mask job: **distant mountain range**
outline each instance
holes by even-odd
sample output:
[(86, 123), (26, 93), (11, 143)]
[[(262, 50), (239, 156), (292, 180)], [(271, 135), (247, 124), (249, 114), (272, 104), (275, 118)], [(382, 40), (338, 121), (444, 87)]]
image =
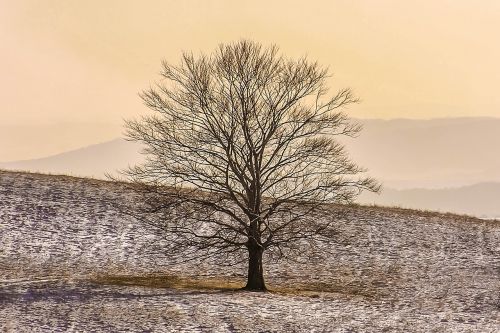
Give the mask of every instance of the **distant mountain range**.
[[(385, 189), (381, 196), (364, 195), (360, 198), (362, 202), (457, 212), (490, 217), (500, 216), (500, 148), (500, 119), (492, 118), (457, 118), (453, 119), (412, 120), (401, 119), (391, 120), (358, 120), (365, 127), (358, 138), (343, 140), (353, 160), (369, 170), (369, 174), (383, 182)], [(39, 159), (0, 163), (0, 168), (103, 178), (105, 173), (116, 174), (118, 170), (141, 162), (143, 158), (138, 152), (140, 148), (139, 144), (119, 139), (110, 141)]]
[(358, 198), (358, 202), (364, 204), (374, 204), (382, 206), (395, 206), (406, 208), (420, 209), (471, 215), (483, 218), (500, 219), (500, 183), (480, 183), (472, 185), (456, 188), (434, 189), (417, 189), (397, 190), (388, 188), (384, 188), (380, 195), (365, 192)]
[(96, 143), (109, 141), (122, 135), (123, 127), (119, 124), (92, 122), (80, 122), (46, 123), (26, 125), (27, 124), (7, 124), (0, 122), (0, 163), (5, 162), (29, 159), (37, 159), (81, 148)]
[(123, 169), (130, 165), (134, 165), (140, 163), (144, 158), (139, 154), (140, 146), (135, 143), (126, 141), (122, 139), (115, 139), (115, 140), (93, 145), (44, 158), (4, 163), (0, 163), (0, 168), (11, 170), (29, 171), (56, 174), (64, 174), (76, 176), (99, 178), (105, 178), (106, 173), (117, 175), (119, 170)]
[(364, 120), (360, 121), (365, 127), (358, 138), (345, 140), (349, 151), (354, 161), (369, 169), (370, 175), (382, 180), (387, 187), (402, 189), (421, 187), (426, 188), (434, 188), (457, 187), (484, 182), (500, 182), (500, 118), (457, 118), (455, 119), (409, 120), (400, 119), (392, 120)]

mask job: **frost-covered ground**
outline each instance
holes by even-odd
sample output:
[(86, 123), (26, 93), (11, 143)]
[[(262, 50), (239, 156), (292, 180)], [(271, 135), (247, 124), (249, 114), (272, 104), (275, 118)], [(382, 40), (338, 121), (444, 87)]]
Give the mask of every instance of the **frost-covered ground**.
[(377, 332), (381, 331), (414, 332), (498, 332), (500, 325), (500, 222), (406, 210), (369, 207), (350, 207), (346, 218), (338, 222), (337, 235), (330, 245), (336, 255), (323, 259), (311, 260), (307, 264), (285, 263), (266, 263), (266, 275), (269, 286), (281, 292), (262, 294), (226, 290), (128, 286), (97, 283), (98, 277), (106, 275), (175, 275), (200, 279), (223, 279), (243, 283), (244, 267), (212, 267), (209, 262), (172, 266), (167, 255), (157, 251), (161, 246), (153, 232), (143, 228), (140, 232), (134, 221), (119, 214), (113, 204), (116, 200), (131, 201), (136, 196), (122, 185), (95, 180), (0, 171), (0, 327), (6, 332), (101, 331), (300, 331)]

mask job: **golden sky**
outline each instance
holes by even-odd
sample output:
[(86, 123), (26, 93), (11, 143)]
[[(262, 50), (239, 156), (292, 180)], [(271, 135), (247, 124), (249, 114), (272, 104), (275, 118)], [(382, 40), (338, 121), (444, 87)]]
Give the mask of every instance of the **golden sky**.
[(137, 94), (157, 79), (161, 59), (176, 63), (182, 50), (211, 52), (219, 43), (246, 38), (267, 44), (276, 43), (285, 55), (294, 57), (304, 55), (328, 67), (334, 75), (331, 84), (332, 88), (351, 87), (363, 101), (352, 109), (352, 116), (367, 118), (425, 118), (471, 116), (500, 116), (500, 0), (437, 0), (391, 1), (387, 0), (343, 1), (241, 1), (177, 0), (173, 1), (77, 0), (0, 0), (0, 38), (2, 45), (0, 91), (0, 115), (4, 125), (30, 125), (76, 122), (120, 124), (122, 120), (145, 111)]

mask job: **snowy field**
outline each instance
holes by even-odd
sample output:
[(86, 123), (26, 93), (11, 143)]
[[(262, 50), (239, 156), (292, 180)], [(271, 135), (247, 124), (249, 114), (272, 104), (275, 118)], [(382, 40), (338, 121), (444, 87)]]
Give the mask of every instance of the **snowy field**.
[(347, 209), (347, 216), (338, 222), (335, 237), (330, 245), (335, 255), (302, 263), (266, 263), (266, 279), (273, 292), (264, 294), (234, 291), (230, 288), (208, 288), (201, 283), (172, 288), (168, 283), (142, 286), (132, 277), (127, 285), (110, 283), (109, 276), (156, 277), (176, 276), (191, 281), (226, 281), (229, 287), (243, 286), (245, 267), (214, 267), (210, 262), (172, 265), (167, 254), (161, 252), (161, 242), (152, 230), (141, 228), (131, 219), (120, 215), (112, 202), (131, 202), (137, 197), (122, 185), (95, 180), (0, 171), (0, 328), (5, 332), (63, 332), (128, 331), (139, 332), (198, 331), (243, 332), (247, 331), (388, 332), (498, 332), (500, 325), (500, 222), (409, 210), (368, 207), (331, 208), (332, 210)]

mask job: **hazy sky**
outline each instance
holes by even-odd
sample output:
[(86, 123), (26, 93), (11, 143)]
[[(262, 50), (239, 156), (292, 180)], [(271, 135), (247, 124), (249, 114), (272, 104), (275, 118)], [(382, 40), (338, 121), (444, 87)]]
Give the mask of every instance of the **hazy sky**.
[[(351, 86), (363, 102), (352, 109), (352, 116), (368, 118), (424, 118), (470, 116), (487, 116), (500, 117), (500, 46), (498, 34), (500, 30), (500, 0), (466, 1), (462, 0), (368, 1), (207, 1), (45, 0), (0, 0), (0, 36), (2, 54), (0, 64), (0, 115), (3, 126), (37, 126), (73, 123), (101, 123), (120, 124), (122, 120), (145, 111), (137, 94), (157, 79), (161, 59), (176, 63), (182, 50), (211, 51), (220, 43), (246, 38), (268, 44), (275, 43), (288, 56), (306, 55), (331, 69), (333, 88)], [(91, 129), (85, 139), (92, 141)]]

